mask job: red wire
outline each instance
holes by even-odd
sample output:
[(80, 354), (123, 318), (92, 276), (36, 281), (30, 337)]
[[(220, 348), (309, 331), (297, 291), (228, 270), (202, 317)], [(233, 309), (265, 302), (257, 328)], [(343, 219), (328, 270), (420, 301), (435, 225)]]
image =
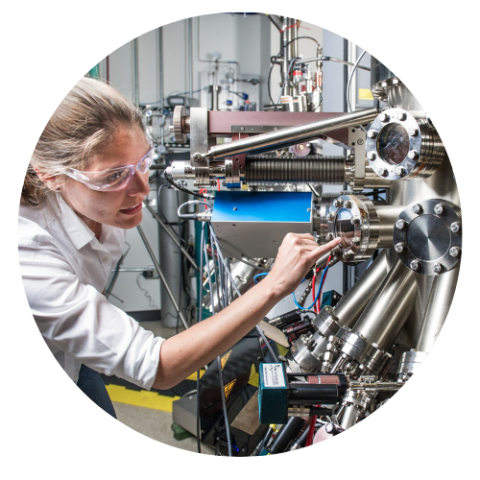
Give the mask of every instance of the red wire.
[(306, 446), (308, 446), (312, 445), (314, 432), (317, 419), (317, 416), (315, 415), (313, 416), (312, 416), (309, 427), (309, 430), (307, 435)]
[[(315, 302), (315, 288), (316, 272), (314, 272), (312, 280), (312, 294), (313, 302)], [(316, 304), (314, 304), (313, 308), (315, 313), (317, 313), (316, 306)]]

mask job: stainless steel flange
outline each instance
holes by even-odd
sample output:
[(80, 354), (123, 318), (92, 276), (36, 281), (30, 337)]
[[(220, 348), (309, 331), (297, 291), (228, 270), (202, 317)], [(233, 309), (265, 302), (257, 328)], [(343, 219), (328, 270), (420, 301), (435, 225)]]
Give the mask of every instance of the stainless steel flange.
[(366, 146), (366, 152), (367, 158), (374, 172), (379, 176), (388, 180), (400, 180), (431, 176), (439, 167), (446, 155), (443, 144), (435, 128), (427, 118), (399, 108), (392, 108), (384, 111), (373, 121), (367, 133)]
[(327, 216), (328, 233), (327, 238), (328, 241), (336, 237), (342, 237), (342, 242), (334, 249), (334, 254), (342, 261), (349, 264), (356, 264), (370, 257), (379, 246), (379, 220), (376, 209), (372, 201), (364, 196), (343, 195), (334, 200), (334, 207)]
[(460, 261), (462, 242), (462, 232), (461, 211), (459, 207), (449, 201), (438, 199), (429, 199), (410, 205), (401, 212), (395, 224), (393, 237), (395, 250), (403, 263), (412, 270), (423, 275), (440, 275), (457, 267)]
[(176, 142), (184, 144), (187, 140), (187, 136), (185, 132), (185, 125), (186, 111), (184, 106), (175, 106), (173, 114), (173, 130)]

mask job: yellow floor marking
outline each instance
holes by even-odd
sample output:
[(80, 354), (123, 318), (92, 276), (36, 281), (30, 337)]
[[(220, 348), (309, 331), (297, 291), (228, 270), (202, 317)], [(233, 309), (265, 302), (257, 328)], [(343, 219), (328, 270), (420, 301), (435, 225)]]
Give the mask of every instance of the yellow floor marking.
[(126, 389), (125, 387), (111, 384), (106, 386), (107, 390), (112, 401), (142, 407), (169, 412), (172, 412), (172, 402), (181, 398), (178, 396), (170, 397), (159, 395), (158, 393), (144, 390), (139, 391)]
[[(185, 380), (191, 380), (196, 381), (197, 377), (197, 373), (195, 371), (194, 373), (187, 377)], [(200, 379), (205, 374), (205, 370), (201, 369), (203, 370), (200, 370)]]

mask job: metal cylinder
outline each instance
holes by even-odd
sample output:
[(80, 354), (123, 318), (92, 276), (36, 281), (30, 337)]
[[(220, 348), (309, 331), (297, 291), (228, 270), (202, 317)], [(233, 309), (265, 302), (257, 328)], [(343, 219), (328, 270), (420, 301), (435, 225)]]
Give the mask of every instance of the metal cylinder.
[(383, 350), (387, 350), (395, 339), (408, 317), (415, 303), (416, 291), (416, 280), (414, 272), (405, 267), (401, 261), (397, 260), (390, 271), (382, 284), (375, 294), (362, 315), (352, 329), (364, 338), (371, 344), (376, 343), (379, 349)]
[(268, 132), (232, 142), (214, 146), (209, 149), (208, 154), (212, 159), (218, 159), (240, 154), (251, 152), (260, 152), (264, 151), (275, 150), (300, 143), (304, 141), (309, 141), (329, 132), (369, 122), (376, 118), (378, 111), (376, 108), (370, 108), (309, 123), (277, 130), (272, 132)]
[[(242, 262), (238, 261), (231, 267), (231, 274), (236, 286), (241, 294), (245, 292), (253, 280), (253, 278), (258, 271), (259, 270)], [(204, 299), (203, 307), (214, 313), (218, 312), (220, 310), (218, 302), (218, 297), (222, 298), (223, 294), (217, 295), (218, 283), (216, 282), (212, 287), (213, 293), (207, 295)], [(231, 303), (238, 296), (236, 292), (235, 288), (230, 288), (227, 293), (228, 296), (227, 305)], [(213, 299), (213, 311), (212, 308), (212, 297)]]
[(366, 306), (380, 286), (388, 273), (388, 268), (386, 250), (383, 250), (373, 262), (371, 266), (366, 271), (362, 276), (344, 296), (334, 310), (335, 314), (338, 317), (340, 326), (352, 327), (358, 319)]
[(379, 241), (378, 248), (391, 248), (393, 245), (393, 233), (396, 220), (398, 216), (401, 212), (403, 210), (402, 206), (396, 205), (376, 205), (376, 210), (379, 221), (378, 229)]
[(351, 427), (356, 423), (358, 415), (358, 411), (359, 411), (358, 407), (352, 405), (345, 408), (341, 423), (342, 428), (346, 430), (347, 429)]
[(345, 180), (345, 159), (342, 157), (323, 157), (320, 155), (308, 155), (300, 159), (289, 159), (277, 160), (275, 156), (271, 155), (257, 155), (248, 157), (245, 167), (245, 182), (249, 185), (272, 185), (278, 183), (311, 183), (334, 184), (343, 184)]
[(422, 328), (416, 348), (416, 350), (423, 352), (428, 352), (433, 345), (443, 325), (449, 310), (455, 291), (459, 273), (459, 268), (457, 268), (441, 276), (435, 277), (427, 305)]

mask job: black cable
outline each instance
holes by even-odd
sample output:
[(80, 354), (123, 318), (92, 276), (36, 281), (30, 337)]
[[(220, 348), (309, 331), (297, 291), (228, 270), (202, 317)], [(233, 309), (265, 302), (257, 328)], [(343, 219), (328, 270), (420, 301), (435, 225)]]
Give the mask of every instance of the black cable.
[(164, 175), (166, 181), (179, 190), (196, 197), (209, 200), (213, 198), (213, 196), (211, 195), (206, 195), (193, 192), (187, 189), (180, 186), (176, 183), (173, 180), (170, 175), (169, 176), (165, 170)]

